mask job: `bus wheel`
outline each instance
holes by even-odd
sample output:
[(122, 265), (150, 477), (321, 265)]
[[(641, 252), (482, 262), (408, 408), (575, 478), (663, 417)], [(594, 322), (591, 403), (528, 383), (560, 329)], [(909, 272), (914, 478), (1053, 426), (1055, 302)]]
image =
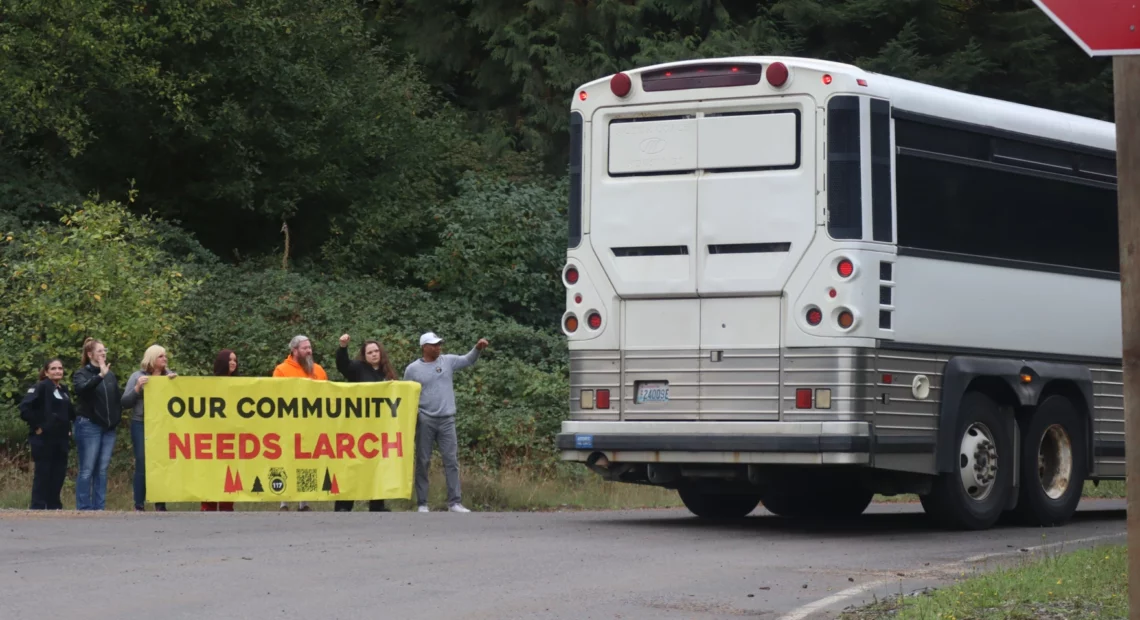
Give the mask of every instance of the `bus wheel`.
[(1008, 502), (1013, 472), (1012, 443), (996, 402), (981, 392), (968, 392), (961, 401), (955, 438), (958, 451), (954, 472), (941, 474), (935, 481), (930, 494), (920, 497), (926, 513), (944, 526), (949, 528), (977, 530), (990, 528), (999, 519)]
[(777, 485), (770, 488), (763, 494), (761, 502), (768, 511), (778, 516), (807, 518), (830, 517), (840, 518), (849, 517), (857, 517), (863, 513), (873, 498), (873, 493), (856, 484), (830, 484), (823, 483), (806, 487), (797, 485)]
[(704, 493), (697, 489), (681, 487), (678, 491), (680, 498), (688, 510), (698, 517), (717, 519), (740, 518), (748, 515), (756, 508), (760, 501), (760, 496), (756, 494), (726, 494)]
[(1082, 496), (1085, 475), (1086, 449), (1084, 427), (1081, 420), (1070, 401), (1062, 396), (1050, 396), (1037, 409), (1022, 433), (1021, 480), (1017, 513), (1018, 520), (1031, 525), (1046, 526), (1060, 525), (1071, 518)]

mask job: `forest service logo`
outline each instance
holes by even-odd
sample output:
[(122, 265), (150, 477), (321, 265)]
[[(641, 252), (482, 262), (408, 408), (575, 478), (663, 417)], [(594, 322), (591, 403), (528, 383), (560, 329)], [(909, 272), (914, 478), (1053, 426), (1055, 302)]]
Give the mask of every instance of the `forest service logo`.
[(651, 155), (657, 154), (665, 150), (667, 143), (665, 140), (655, 137), (651, 137), (641, 142), (639, 147), (640, 151), (646, 154)]

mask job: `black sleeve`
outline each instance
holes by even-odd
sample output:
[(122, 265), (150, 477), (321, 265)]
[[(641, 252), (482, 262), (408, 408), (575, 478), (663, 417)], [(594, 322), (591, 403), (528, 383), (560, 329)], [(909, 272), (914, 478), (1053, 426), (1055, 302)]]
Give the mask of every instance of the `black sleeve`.
[(73, 378), (73, 387), (76, 395), (85, 395), (93, 390), (105, 379), (97, 373), (89, 373), (84, 367), (74, 373)]
[(44, 382), (38, 382), (26, 393), (19, 406), (20, 416), (30, 427), (34, 428), (39, 427), (42, 421), (42, 400), (45, 393), (44, 388)]
[(335, 357), (337, 370), (349, 381), (355, 380), (356, 376), (356, 369), (353, 362), (348, 356), (347, 347), (338, 346)]

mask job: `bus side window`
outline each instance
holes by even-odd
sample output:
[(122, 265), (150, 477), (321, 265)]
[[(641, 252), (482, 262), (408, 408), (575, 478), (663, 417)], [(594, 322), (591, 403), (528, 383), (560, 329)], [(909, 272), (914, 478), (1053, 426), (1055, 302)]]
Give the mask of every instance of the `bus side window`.
[(862, 239), (862, 206), (860, 128), (860, 98), (855, 96), (836, 96), (829, 100), (827, 116), (827, 152), (828, 234), (835, 239)]

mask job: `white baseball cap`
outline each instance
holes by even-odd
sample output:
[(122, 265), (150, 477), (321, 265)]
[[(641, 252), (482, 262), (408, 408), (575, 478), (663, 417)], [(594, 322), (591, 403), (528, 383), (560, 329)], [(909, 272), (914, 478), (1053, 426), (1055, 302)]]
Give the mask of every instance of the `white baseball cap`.
[(425, 344), (435, 344), (439, 343), (443, 341), (443, 339), (433, 332), (428, 332), (420, 336), (419, 342), (421, 347)]

